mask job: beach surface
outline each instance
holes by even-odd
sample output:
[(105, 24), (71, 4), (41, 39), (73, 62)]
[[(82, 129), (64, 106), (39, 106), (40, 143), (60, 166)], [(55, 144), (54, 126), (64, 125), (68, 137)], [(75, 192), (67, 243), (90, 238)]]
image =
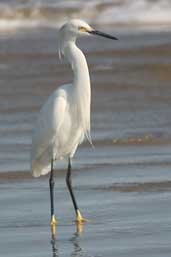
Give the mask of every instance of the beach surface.
[(58, 220), (56, 241), (52, 241), (49, 223), (50, 217), (50, 204), (49, 199), (48, 176), (35, 179), (30, 176), (30, 157), (31, 135), (39, 110), (50, 94), (59, 86), (72, 81), (73, 75), (69, 64), (59, 61), (57, 47), (58, 34), (56, 28), (30, 28), (11, 31), (1, 31), (0, 40), (0, 178), (0, 256), (7, 257), (56, 256), (89, 257), (148, 257), (170, 257), (171, 249), (170, 239), (171, 235), (171, 31), (168, 26), (153, 27), (116, 27), (104, 26), (103, 30), (110, 33), (119, 38), (117, 42), (103, 39), (86, 37), (78, 40), (78, 44), (86, 56), (90, 71), (92, 91), (92, 101), (91, 132), (94, 148), (86, 142), (79, 147), (73, 160), (73, 184), (78, 203), (83, 214), (88, 220), (81, 228), (77, 228), (74, 221), (75, 217), (74, 211), (65, 182), (67, 160), (59, 161), (55, 166), (55, 212)]

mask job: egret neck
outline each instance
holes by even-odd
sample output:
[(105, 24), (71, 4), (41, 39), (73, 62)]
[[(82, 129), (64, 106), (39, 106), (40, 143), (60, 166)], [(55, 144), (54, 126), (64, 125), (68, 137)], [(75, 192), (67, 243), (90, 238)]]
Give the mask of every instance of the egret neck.
[(74, 96), (72, 97), (76, 97), (77, 109), (79, 119), (81, 125), (85, 134), (90, 142), (91, 142), (90, 133), (90, 111), (91, 97), (91, 93), (90, 80), (88, 67), (86, 59), (83, 53), (76, 45), (74, 40), (67, 42), (65, 42), (64, 55), (71, 65), (74, 73), (74, 79), (73, 83), (74, 89), (73, 88)]

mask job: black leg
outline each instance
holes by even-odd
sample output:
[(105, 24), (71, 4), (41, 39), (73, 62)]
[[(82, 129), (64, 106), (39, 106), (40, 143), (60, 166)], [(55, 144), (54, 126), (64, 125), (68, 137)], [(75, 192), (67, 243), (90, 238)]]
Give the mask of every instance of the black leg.
[(84, 222), (85, 220), (82, 216), (78, 207), (75, 196), (74, 197), (74, 193), (72, 187), (71, 172), (71, 160), (69, 157), (68, 163), (68, 167), (66, 179), (66, 183), (70, 193), (73, 204), (76, 214), (76, 221), (79, 222)]
[(56, 233), (56, 224), (57, 224), (54, 212), (54, 185), (55, 185), (53, 173), (53, 158), (51, 161), (51, 171), (49, 181), (50, 191), (50, 195), (51, 211), (51, 224), (52, 234), (55, 235)]
[(51, 209), (51, 218), (54, 214), (54, 187), (55, 185), (53, 171), (53, 160), (51, 160), (51, 171), (49, 181), (50, 191), (50, 195)]
[(71, 197), (74, 207), (76, 214), (78, 209), (78, 208), (74, 194), (72, 187), (71, 172), (71, 161), (69, 157), (68, 165), (68, 169), (66, 179), (66, 183), (70, 193)]

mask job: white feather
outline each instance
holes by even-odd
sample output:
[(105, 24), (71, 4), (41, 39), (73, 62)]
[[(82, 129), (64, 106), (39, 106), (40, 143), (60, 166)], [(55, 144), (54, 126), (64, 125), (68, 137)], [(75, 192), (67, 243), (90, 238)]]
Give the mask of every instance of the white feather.
[[(64, 55), (71, 65), (74, 73), (74, 80), (72, 84), (63, 85), (50, 96), (40, 112), (34, 131), (32, 141), (31, 159), (32, 175), (36, 177), (46, 174), (50, 171), (50, 167), (51, 159), (58, 160), (68, 156), (73, 157), (78, 145), (82, 142), (85, 136), (86, 136), (91, 143), (90, 130), (90, 110), (91, 94), (89, 73), (87, 63), (84, 55), (75, 43), (76, 38), (78, 35), (73, 29), (76, 23), (79, 23), (78, 26), (82, 25), (82, 21), (74, 21), (69, 24), (72, 27), (63, 26), (60, 32), (60, 38), (59, 51), (60, 55)], [(83, 23), (84, 27), (86, 23)]]

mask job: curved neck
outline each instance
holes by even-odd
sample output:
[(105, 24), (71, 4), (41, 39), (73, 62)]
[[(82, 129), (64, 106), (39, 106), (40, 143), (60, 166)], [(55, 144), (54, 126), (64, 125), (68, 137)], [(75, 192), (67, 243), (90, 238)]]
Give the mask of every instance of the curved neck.
[(67, 58), (71, 65), (74, 73), (74, 79), (73, 83), (74, 89), (73, 87), (74, 97), (76, 97), (76, 101), (78, 113), (79, 116), (81, 121), (81, 125), (83, 128), (88, 137), (89, 137), (90, 125), (90, 108), (91, 94), (90, 81), (89, 72), (85, 56), (84, 55), (81, 50), (77, 47), (74, 40), (73, 41), (67, 42), (65, 45), (64, 52), (64, 56)]
[(71, 65), (74, 73), (74, 83), (72, 83), (76, 86), (79, 86), (84, 87), (82, 86), (90, 87), (90, 83), (89, 72), (85, 56), (84, 55), (81, 50), (77, 47), (74, 41), (71, 41), (66, 44), (64, 51), (64, 56), (67, 58)]

